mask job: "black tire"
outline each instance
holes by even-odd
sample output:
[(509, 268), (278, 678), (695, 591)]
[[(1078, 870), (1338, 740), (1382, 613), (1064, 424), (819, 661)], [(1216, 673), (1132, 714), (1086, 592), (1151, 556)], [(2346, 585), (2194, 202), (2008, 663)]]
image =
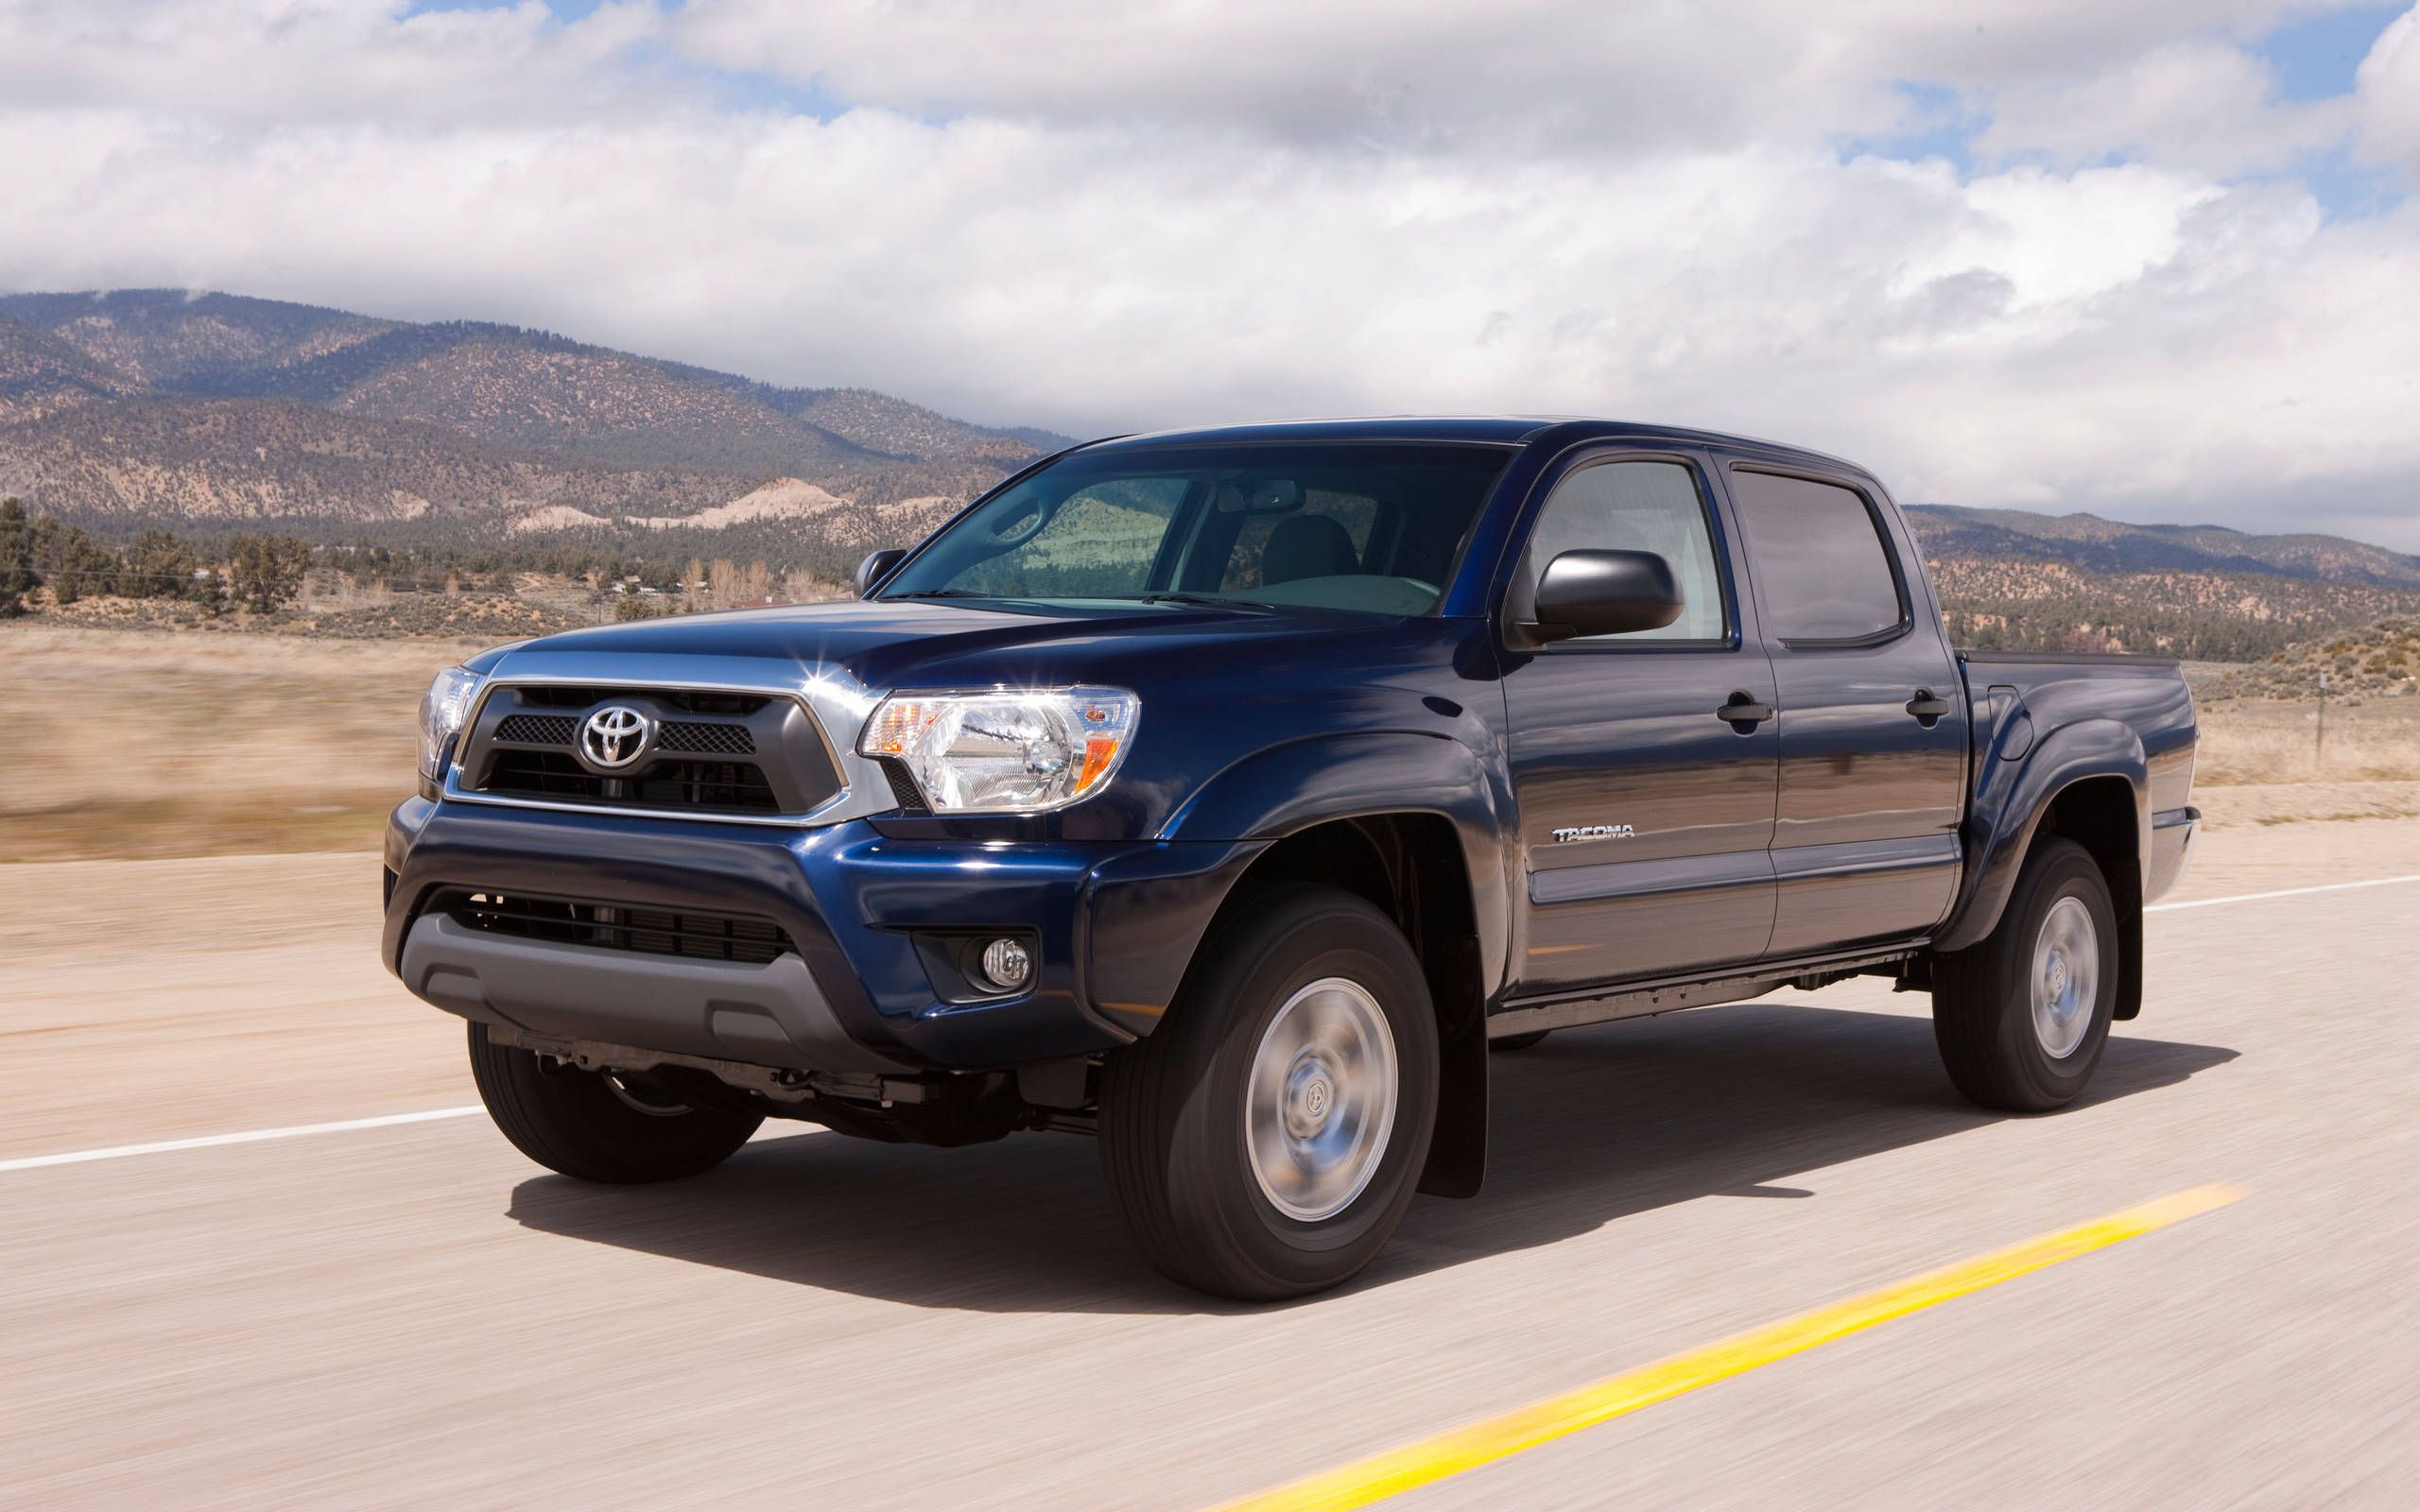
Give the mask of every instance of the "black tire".
[[(1101, 1085), (1099, 1128), (1104, 1174), (1120, 1214), (1148, 1259), (1170, 1279), (1201, 1291), (1245, 1301), (1275, 1300), (1331, 1288), (1358, 1273), (1387, 1242), (1412, 1197), (1437, 1117), (1440, 1053), (1434, 1008), (1420, 965), (1395, 924), (1363, 899), (1334, 888), (1290, 883), (1254, 893), (1222, 918), (1203, 945), (1169, 1015), (1150, 1037), (1108, 1057)], [(1303, 1222), (1272, 1201), (1246, 1146), (1250, 1072), (1270, 1027), (1301, 989), (1330, 977), (1357, 984), (1382, 1014), (1396, 1069), (1392, 1122), (1365, 1185), (1332, 1215)]]
[[(1985, 1108), (2014, 1112), (2045, 1112), (2066, 1105), (2083, 1091), (2103, 1055), (2116, 1000), (2120, 961), (2118, 922), (2107, 882), (2090, 854), (2070, 840), (2052, 838), (2037, 843), (2022, 868), (2000, 921), (1991, 936), (1969, 949), (1941, 957), (1935, 963), (1933, 1004), (1936, 1041), (1950, 1078), (1963, 1095)], [(2064, 1054), (2055, 1054), (2036, 1027), (2033, 998), (2038, 946), (2052, 910), (2072, 898), (2090, 919), (2097, 959), (2096, 991), (2080, 1040)], [(2066, 980), (2064, 960), (2058, 980)]]
[(1535, 1030), (1491, 1040), (1488, 1044), (1491, 1051), (1499, 1052), (1517, 1052), (1530, 1049), (1546, 1040), (1553, 1030)]
[(469, 1024), (469, 1056), (476, 1087), (496, 1125), (524, 1155), (559, 1173), (585, 1180), (624, 1185), (695, 1176), (720, 1163), (744, 1143), (762, 1123), (762, 1116), (715, 1108), (666, 1105), (678, 1111), (646, 1111), (631, 1105), (602, 1074), (542, 1058), (533, 1052), (490, 1043), (484, 1024)]

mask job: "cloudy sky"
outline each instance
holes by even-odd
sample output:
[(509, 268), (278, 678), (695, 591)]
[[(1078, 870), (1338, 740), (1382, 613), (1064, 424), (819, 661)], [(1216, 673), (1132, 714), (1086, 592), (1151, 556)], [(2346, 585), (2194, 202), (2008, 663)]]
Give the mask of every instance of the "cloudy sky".
[(0, 0), (0, 289), (203, 286), (403, 317), (494, 318), (793, 384), (873, 386), (972, 419), (1086, 433), (1287, 415), (1451, 410), (1582, 412), (1744, 430), (1846, 453), (1880, 470), (1902, 498), (2342, 532), (2420, 551), (2420, 7), (2306, 0), (1508, 0), (1455, 6), (1410, 0), (893, 0), (410, 4), (396, 0)]

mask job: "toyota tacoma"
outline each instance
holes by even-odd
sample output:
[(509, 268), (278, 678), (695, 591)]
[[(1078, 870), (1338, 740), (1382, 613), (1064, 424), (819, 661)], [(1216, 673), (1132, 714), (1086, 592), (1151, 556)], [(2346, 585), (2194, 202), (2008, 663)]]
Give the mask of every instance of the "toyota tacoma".
[(770, 1116), (882, 1140), (958, 1145), (1035, 1129), (1097, 1136), (1108, 1189), (1142, 1253), (1178, 1281), (1239, 1299), (1300, 1296), (1355, 1276), (1383, 1246), (1416, 1192), (1475, 1195), (1488, 1146), (1490, 1055), (1572, 1027), (1873, 975), (1927, 992), (1948, 1080), (1985, 1108), (2041, 1112), (2074, 1100), (2143, 991), (2142, 907), (2177, 879), (2193, 841), (2194, 704), (2173, 662), (1954, 651), (1909, 526), (1872, 473), (1820, 454), (1727, 436), (1580, 420), (1465, 419), (1310, 422), (1113, 438), (1051, 455), (989, 490), (912, 549), (876, 552), (859, 571), (858, 601), (617, 624), (493, 649), (438, 676), (422, 706), (420, 791), (394, 811), (386, 842), (385, 961), (421, 999), (466, 1019), (476, 1086), (506, 1137), (555, 1172), (604, 1183), (685, 1177), (724, 1160)]

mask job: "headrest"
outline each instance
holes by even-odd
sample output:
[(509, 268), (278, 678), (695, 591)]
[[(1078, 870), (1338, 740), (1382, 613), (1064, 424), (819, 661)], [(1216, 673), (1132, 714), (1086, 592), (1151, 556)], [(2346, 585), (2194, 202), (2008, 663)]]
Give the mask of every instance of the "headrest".
[(1262, 579), (1269, 584), (1358, 573), (1359, 563), (1348, 530), (1333, 517), (1297, 513), (1282, 519), (1272, 529), (1264, 549)]

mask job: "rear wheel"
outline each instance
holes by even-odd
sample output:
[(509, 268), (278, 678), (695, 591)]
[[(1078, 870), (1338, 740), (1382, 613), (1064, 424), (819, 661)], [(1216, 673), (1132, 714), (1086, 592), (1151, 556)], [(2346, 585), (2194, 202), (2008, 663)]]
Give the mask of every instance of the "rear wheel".
[(1413, 1193), (1436, 1118), (1440, 1052), (1433, 1007), (1419, 964), (1396, 925), (1364, 900), (1334, 888), (1291, 884), (1253, 895), (1215, 930), (1167, 1020), (1150, 1037), (1109, 1057), (1099, 1101), (1102, 1156), (1108, 1185), (1129, 1228), (1152, 1263), (1177, 1281), (1217, 1295), (1257, 1302), (1334, 1287), (1363, 1268), (1392, 1234)]
[(2118, 921), (2106, 881), (2091, 855), (2070, 840), (2052, 838), (2038, 845), (2024, 865), (1998, 926), (1982, 942), (1937, 961), (1933, 995), (1936, 1040), (1951, 1079), (1964, 1095), (1984, 1107), (2012, 1111), (2046, 1111), (2070, 1103), (2084, 1088), (2103, 1053), (2116, 1000), (2119, 967)]
[(579, 1068), (518, 1048), (492, 1044), (484, 1023), (469, 1024), (470, 1061), (480, 1096), (499, 1129), (529, 1159), (567, 1176), (598, 1182), (639, 1183), (697, 1175), (721, 1162), (750, 1138), (762, 1122), (762, 1116), (682, 1103), (645, 1084)]

